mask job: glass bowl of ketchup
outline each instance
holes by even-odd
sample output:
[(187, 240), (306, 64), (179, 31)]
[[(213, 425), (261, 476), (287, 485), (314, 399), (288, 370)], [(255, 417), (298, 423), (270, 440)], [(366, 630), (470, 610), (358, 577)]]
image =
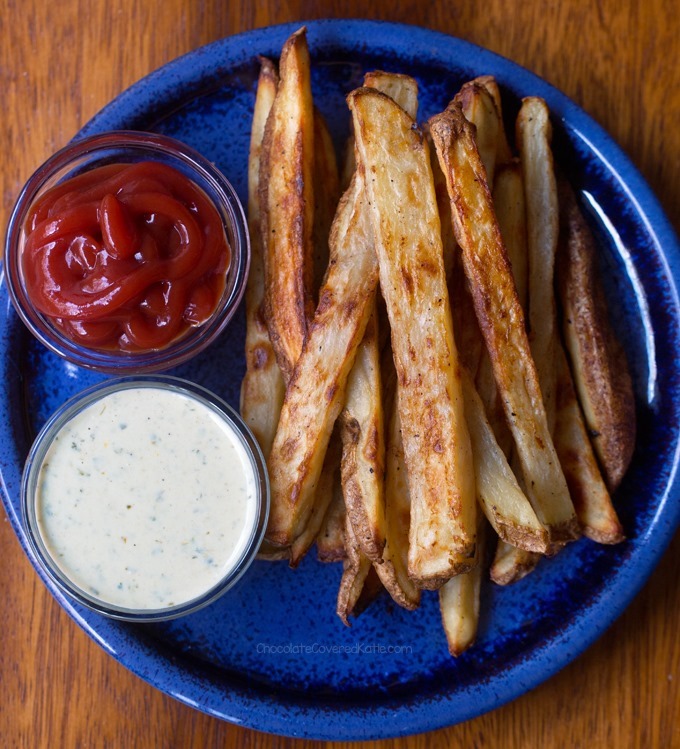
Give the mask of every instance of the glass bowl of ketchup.
[(47, 160), (28, 181), (20, 195), (9, 223), (5, 251), (5, 271), (9, 295), (20, 317), (35, 337), (55, 353), (78, 365), (104, 372), (124, 374), (166, 370), (183, 363), (214, 341), (231, 319), (244, 293), (250, 255), (244, 210), (231, 184), (211, 162), (183, 143), (155, 133), (116, 131), (76, 140)]

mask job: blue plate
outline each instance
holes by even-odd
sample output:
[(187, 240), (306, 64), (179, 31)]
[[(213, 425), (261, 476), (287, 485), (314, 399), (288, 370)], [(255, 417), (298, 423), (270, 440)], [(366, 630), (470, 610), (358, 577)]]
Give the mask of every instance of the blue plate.
[[(577, 656), (613, 622), (644, 583), (674, 533), (680, 518), (677, 478), (680, 414), (680, 338), (677, 284), (680, 259), (678, 242), (652, 193), (626, 157), (601, 128), (566, 97), (521, 67), (468, 43), (419, 28), (364, 21), (322, 21), (308, 24), (316, 102), (330, 123), (339, 147), (347, 134), (349, 117), (343, 97), (373, 68), (409, 72), (420, 80), (422, 119), (443, 108), (463, 81), (480, 74), (494, 74), (501, 84), (508, 115), (512, 119), (522, 95), (544, 96), (554, 116), (556, 157), (579, 192), (600, 238), (612, 309), (632, 366), (637, 399), (640, 440), (629, 472), (615, 499), (629, 540), (613, 549), (581, 539), (512, 588), (484, 585), (479, 636), (476, 645), (456, 661), (448, 656), (435, 595), (426, 595), (419, 611), (407, 613), (383, 597), (346, 629), (335, 616), (335, 598), (341, 570), (338, 565), (320, 565), (311, 554), (296, 572), (279, 563), (257, 562), (234, 592), (204, 611), (171, 624), (136, 626), (105, 619), (68, 601), (45, 579), (53, 595), (81, 627), (115, 658), (145, 680), (191, 706), (235, 723), (274, 733), (328, 739), (368, 739), (420, 732), (464, 721), (507, 702), (545, 680)], [(259, 54), (276, 57), (294, 25), (259, 30), (219, 41), (182, 57), (137, 83), (100, 112), (78, 135), (120, 128), (150, 129), (182, 139), (218, 164), (245, 199), (247, 152)], [(102, 377), (65, 364), (35, 342), (16, 318), (0, 278), (0, 359), (5, 386), (0, 397), (1, 463), (3, 498), (16, 533), (27, 549), (18, 514), (20, 472), (36, 430), (66, 398)], [(243, 368), (243, 314), (210, 350), (175, 373), (209, 387), (236, 407)]]

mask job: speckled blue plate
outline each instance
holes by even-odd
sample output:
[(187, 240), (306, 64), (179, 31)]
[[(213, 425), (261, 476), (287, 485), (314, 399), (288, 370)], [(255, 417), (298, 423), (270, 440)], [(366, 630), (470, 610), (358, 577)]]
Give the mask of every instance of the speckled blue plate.
[[(349, 127), (344, 95), (361, 81), (364, 70), (376, 68), (413, 73), (421, 85), (421, 116), (425, 118), (444, 107), (463, 81), (480, 74), (494, 74), (502, 86), (509, 117), (515, 113), (519, 97), (530, 94), (544, 96), (554, 115), (556, 156), (580, 194), (600, 239), (611, 304), (631, 363), (637, 396), (640, 439), (632, 466), (615, 499), (629, 540), (612, 549), (582, 539), (512, 588), (484, 586), (478, 643), (456, 661), (448, 656), (435, 595), (426, 595), (421, 610), (408, 614), (383, 597), (346, 629), (334, 614), (340, 567), (320, 564), (310, 555), (296, 572), (279, 563), (257, 562), (234, 592), (198, 614), (164, 625), (136, 626), (108, 620), (74, 605), (44, 580), (62, 606), (112, 656), (148, 682), (184, 702), (223, 719), (273, 733), (329, 739), (359, 739), (410, 734), (464, 721), (509, 701), (551, 676), (585, 649), (615, 620), (643, 584), (673, 535), (680, 518), (677, 477), (680, 418), (680, 338), (677, 284), (680, 261), (678, 242), (652, 193), (632, 165), (602, 129), (562, 94), (519, 66), (463, 41), (419, 28), (362, 21), (322, 21), (308, 24), (316, 102), (327, 118), (340, 147)], [(79, 135), (120, 128), (152, 129), (184, 140), (218, 164), (245, 198), (248, 142), (259, 53), (276, 57), (294, 25), (259, 30), (213, 43), (173, 62), (133, 86), (100, 112)], [(17, 534), (26, 548), (18, 514), (20, 473), (32, 439), (49, 414), (71, 395), (100, 378), (53, 357), (30, 337), (11, 308), (0, 278), (0, 359), (5, 387), (0, 395), (1, 465), (4, 503)], [(176, 372), (216, 391), (236, 407), (243, 368), (243, 320), (240, 316), (212, 349)]]

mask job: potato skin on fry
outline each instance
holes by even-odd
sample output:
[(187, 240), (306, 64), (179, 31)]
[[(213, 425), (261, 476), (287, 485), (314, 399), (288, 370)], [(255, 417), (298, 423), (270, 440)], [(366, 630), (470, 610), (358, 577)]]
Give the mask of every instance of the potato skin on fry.
[(259, 191), (266, 288), (265, 309), (270, 338), (285, 380), (289, 379), (302, 350), (309, 320), (313, 314), (314, 259), (312, 238), (314, 215), (313, 171), (314, 165), (314, 114), (311, 90), (309, 54), (304, 26), (287, 40), (281, 53), (279, 86), (265, 130), (261, 157)]
[(380, 287), (386, 303), (392, 334), (392, 344), (399, 385), (399, 406), (411, 498), (411, 521), (409, 551), (409, 574), (421, 587), (437, 588), (456, 573), (469, 569), (474, 552), (476, 507), (470, 443), (464, 418), (458, 359), (454, 341), (443, 260), (441, 230), (427, 143), (406, 112), (387, 96), (372, 89), (362, 88), (351, 93), (348, 100), (353, 116), (359, 168), (365, 171), (380, 272)]
[(384, 424), (379, 363), (377, 311), (373, 302), (373, 308), (363, 339), (358, 349), (353, 369), (348, 379), (345, 408), (340, 418), (343, 447), (342, 462), (342, 480), (346, 509), (363, 554), (373, 562), (381, 563), (385, 539), (384, 482), (385, 449), (384, 442)]
[(580, 524), (584, 535), (599, 543), (614, 544), (624, 540), (623, 530), (598, 465), (586, 428), (573, 383), (564, 349), (560, 341), (558, 345), (555, 446), (564, 471)]
[[(261, 153), (265, 127), (276, 93), (278, 78), (274, 64), (266, 58), (260, 58), (261, 65), (253, 117), (248, 165), (248, 222), (251, 241), (251, 263), (245, 292), (246, 318), (246, 337), (245, 348), (246, 370), (242, 383), (240, 397), (240, 413), (252, 431), (266, 458), (271, 448), (285, 392), (285, 386), (269, 336), (264, 309), (265, 277), (262, 241), (260, 226), (259, 186)], [(277, 551), (267, 555), (279, 557), (281, 551)]]
[(609, 319), (606, 300), (599, 276), (594, 238), (579, 208), (572, 190), (565, 184), (560, 184), (560, 197), (563, 208), (561, 215), (561, 243), (558, 267), (558, 286), (563, 312), (563, 332), (575, 384), (594, 447), (609, 489), (613, 492), (619, 485), (628, 468), (634, 451), (636, 438), (636, 418), (634, 392), (625, 353), (612, 328)]

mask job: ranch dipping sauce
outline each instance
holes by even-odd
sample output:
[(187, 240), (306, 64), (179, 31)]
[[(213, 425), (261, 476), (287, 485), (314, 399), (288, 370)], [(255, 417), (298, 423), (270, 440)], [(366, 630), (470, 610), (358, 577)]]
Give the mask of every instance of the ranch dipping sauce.
[(213, 591), (242, 561), (261, 522), (260, 476), (244, 440), (235, 426), (209, 402), (178, 387), (136, 382), (102, 394), (62, 423), (41, 461), (32, 468), (37, 472), (34, 498), (36, 534), (56, 567), (69, 582), (90, 598), (115, 610), (161, 611), (180, 607)]

